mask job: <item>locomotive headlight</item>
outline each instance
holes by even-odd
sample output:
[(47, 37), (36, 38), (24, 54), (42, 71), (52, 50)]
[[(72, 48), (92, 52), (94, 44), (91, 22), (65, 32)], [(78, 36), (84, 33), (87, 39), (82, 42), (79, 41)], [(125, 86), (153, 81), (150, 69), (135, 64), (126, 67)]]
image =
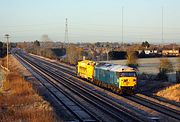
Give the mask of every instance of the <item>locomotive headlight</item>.
[(125, 79), (124, 82), (127, 82), (128, 80), (129, 79)]

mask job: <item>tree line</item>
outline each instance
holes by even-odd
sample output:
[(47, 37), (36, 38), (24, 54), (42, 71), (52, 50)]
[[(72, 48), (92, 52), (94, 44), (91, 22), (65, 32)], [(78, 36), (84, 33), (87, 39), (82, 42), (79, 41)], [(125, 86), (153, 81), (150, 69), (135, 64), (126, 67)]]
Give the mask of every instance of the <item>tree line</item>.
[(6, 44), (0, 41), (0, 58), (2, 58), (6, 56), (7, 55), (7, 51), (6, 46), (7, 48)]
[[(21, 47), (25, 47), (26, 51), (30, 53), (31, 53), (45, 57), (52, 59), (57, 59), (61, 61), (72, 65), (76, 65), (79, 60), (83, 60), (84, 55), (87, 59), (93, 60), (94, 57), (88, 53), (90, 51), (85, 49), (74, 44), (70, 44), (60, 48), (52, 48), (50, 45), (50, 47), (47, 45), (42, 46), (40, 42), (37, 40), (28, 45), (30, 46), (22, 46), (21, 44)], [(140, 56), (137, 51), (132, 50), (134, 49), (130, 49), (126, 51), (110, 51), (108, 54), (111, 60), (112, 59), (116, 59), (120, 58), (123, 59), (127, 59), (127, 61), (126, 65), (136, 68), (138, 68), (139, 64), (138, 63), (138, 59)], [(160, 60), (159, 71), (156, 78), (158, 80), (166, 80), (168, 79), (167, 74), (168, 73), (173, 71), (174, 70), (171, 62), (168, 58), (165, 58)], [(142, 45), (145, 47), (149, 47), (149, 43), (148, 42), (144, 42)], [(178, 64), (180, 65), (180, 60), (179, 58)], [(180, 67), (179, 65), (178, 71), (180, 71)]]

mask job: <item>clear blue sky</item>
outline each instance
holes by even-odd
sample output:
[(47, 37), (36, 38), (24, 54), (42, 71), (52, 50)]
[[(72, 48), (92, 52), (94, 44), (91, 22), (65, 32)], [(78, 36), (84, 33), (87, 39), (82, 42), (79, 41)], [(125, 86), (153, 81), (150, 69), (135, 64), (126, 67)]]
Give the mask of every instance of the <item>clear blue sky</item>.
[(0, 0), (0, 37), (1, 41), (4, 38), (4, 34), (9, 33), (11, 36), (11, 41), (33, 41), (37, 39), (41, 40), (42, 35), (46, 34), (54, 41), (64, 41), (65, 18), (68, 18), (69, 40), (71, 42), (94, 42), (98, 41), (121, 42), (122, 40), (122, 5), (123, 7), (123, 15), (124, 29), (123, 33), (124, 37), (124, 42), (135, 42), (133, 43), (141, 42), (147, 40), (152, 43), (161, 43), (162, 33), (162, 6), (163, 6), (164, 38), (165, 43), (173, 42), (180, 43), (180, 0)]

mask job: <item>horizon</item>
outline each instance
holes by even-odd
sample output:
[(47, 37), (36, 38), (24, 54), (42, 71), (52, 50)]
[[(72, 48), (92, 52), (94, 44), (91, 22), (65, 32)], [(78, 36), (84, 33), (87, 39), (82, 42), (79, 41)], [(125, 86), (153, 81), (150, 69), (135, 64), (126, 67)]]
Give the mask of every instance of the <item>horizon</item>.
[[(3, 36), (7, 33), (11, 36), (10, 40), (14, 42), (34, 41), (37, 40), (41, 41), (43, 35), (48, 35), (49, 39), (55, 42), (64, 42), (65, 34), (65, 19), (68, 18), (68, 33), (69, 43), (76, 42), (74, 43), (83, 42), (107, 42), (130, 43), (140, 43), (144, 41), (154, 44), (168, 44), (173, 43), (180, 44), (180, 24), (179, 26), (180, 17), (177, 11), (180, 11), (180, 1), (176, 0), (153, 0), (149, 1), (145, 0), (138, 0), (134, 1), (126, 0), (112, 0), (114, 1), (106, 0), (101, 0), (97, 1), (93, 0), (86, 0), (88, 1), (79, 0), (75, 1), (71, 0), (64, 1), (66, 0), (58, 1), (59, 0), (50, 1), (40, 1), (30, 0), (32, 1), (15, 0), (13, 1), (7, 0), (5, 1), (1, 1), (0, 8), (1, 17), (0, 24), (0, 36), (1, 40), (5, 40)], [(123, 6), (123, 12), (121, 11)], [(122, 24), (123, 26), (123, 32), (122, 29)], [(162, 29), (163, 31), (163, 37), (162, 34)]]
[[(70, 44), (88, 44), (103, 43), (107, 43), (111, 44), (118, 43), (120, 45), (121, 45), (123, 44), (119, 41), (120, 42), (115, 41), (117, 42), (113, 41), (114, 42), (103, 41), (99, 42), (101, 41), (93, 42), (85, 42), (87, 41), (83, 42), (73, 42), (65, 43), (61, 41), (51, 41), (53, 40), (49, 41), (44, 41), (38, 40), (36, 41), (39, 41), (41, 43), (48, 43), (46, 42), (51, 43), (55, 43)], [(155, 46), (159, 45), (163, 46), (161, 45), (165, 46), (170, 45), (175, 45), (180, 46), (180, 43), (173, 43), (175, 42), (166, 43), (160, 44), (162, 43), (150, 43), (147, 41), (150, 45), (151, 47), (151, 45)], [(144, 42), (146, 41), (141, 41), (143, 42), (128, 42), (122, 43), (125, 45), (129, 45), (127, 44), (134, 45), (140, 45)], [(37, 40), (34, 40), (32, 41), (25, 41), (13, 42), (16, 43), (33, 43), (33, 42)]]

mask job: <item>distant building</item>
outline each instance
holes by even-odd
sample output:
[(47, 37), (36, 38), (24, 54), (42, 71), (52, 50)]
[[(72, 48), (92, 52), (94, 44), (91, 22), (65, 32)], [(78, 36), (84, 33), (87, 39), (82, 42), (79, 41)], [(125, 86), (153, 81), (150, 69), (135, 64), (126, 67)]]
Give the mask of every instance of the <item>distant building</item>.
[(162, 51), (162, 55), (167, 56), (180, 56), (180, 49), (163, 49)]
[(138, 50), (139, 54), (143, 52), (145, 53), (143, 54), (149, 55), (153, 55), (158, 54), (159, 50), (158, 52), (158, 49), (154, 48), (146, 48), (148, 49)]
[(153, 50), (155, 49), (150, 50), (146, 49), (145, 51), (144, 49), (145, 54), (149, 55), (150, 54), (157, 54), (158, 52), (158, 50)]

